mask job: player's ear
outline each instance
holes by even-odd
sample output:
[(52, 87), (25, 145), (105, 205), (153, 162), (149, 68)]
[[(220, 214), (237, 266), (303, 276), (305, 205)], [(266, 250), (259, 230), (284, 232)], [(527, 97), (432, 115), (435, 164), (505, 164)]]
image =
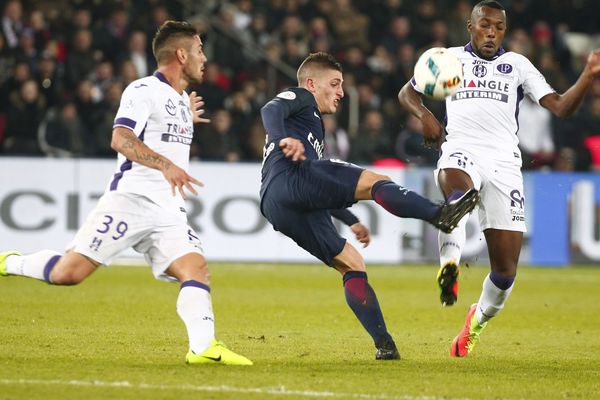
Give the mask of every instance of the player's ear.
[(312, 78), (307, 78), (306, 81), (306, 87), (310, 92), (314, 92), (316, 91), (316, 87), (315, 80)]
[(176, 56), (178, 60), (179, 61), (183, 64), (186, 60), (187, 58), (187, 54), (185, 50), (185, 49), (180, 47), (176, 49)]

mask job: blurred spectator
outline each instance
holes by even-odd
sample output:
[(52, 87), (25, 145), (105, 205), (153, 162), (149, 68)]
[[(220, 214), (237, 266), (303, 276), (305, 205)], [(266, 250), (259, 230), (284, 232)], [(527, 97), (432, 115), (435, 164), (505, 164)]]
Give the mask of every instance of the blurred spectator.
[(90, 148), (86, 149), (87, 155), (92, 153), (96, 157), (115, 157), (115, 152), (111, 146), (112, 129), (117, 111), (120, 104), (121, 96), (125, 86), (121, 81), (113, 81), (106, 87), (106, 94), (103, 100), (99, 106), (99, 113), (98, 123), (90, 133), (91, 139)]
[(331, 114), (322, 115), (325, 133), (324, 146), (324, 153), (323, 157), (327, 159), (333, 159), (348, 160), (350, 153), (350, 139), (347, 132), (342, 128), (339, 127), (335, 116)]
[(411, 114), (407, 117), (405, 127), (401, 130), (396, 139), (395, 146), (395, 156), (400, 160), (406, 164), (414, 166), (435, 166), (438, 159), (438, 151), (432, 148), (425, 147), (421, 121)]
[(84, 125), (89, 132), (93, 132), (95, 128), (99, 125), (99, 121), (102, 119), (103, 110), (100, 104), (94, 100), (95, 96), (94, 95), (94, 87), (91, 81), (86, 79), (79, 82), (74, 101), (76, 105), (78, 114), (80, 117)]
[(151, 75), (156, 68), (156, 63), (153, 56), (149, 55), (146, 51), (147, 41), (146, 33), (138, 30), (132, 32), (129, 38), (128, 45), (128, 51), (123, 56), (125, 57), (119, 60), (120, 65), (126, 59), (131, 60), (136, 70), (136, 76), (141, 77)]
[(73, 157), (78, 157), (86, 155), (93, 155), (93, 152), (88, 152), (89, 148), (89, 133), (84, 125), (78, 115), (76, 105), (72, 102), (66, 102), (58, 111), (52, 110), (46, 122), (42, 139), (41, 146), (45, 154), (50, 156)]
[(128, 59), (122, 61), (120, 65), (119, 72), (119, 78), (125, 86), (141, 77), (137, 74), (137, 70), (133, 61)]
[(395, 54), (401, 45), (407, 43), (414, 44), (413, 40), (411, 37), (411, 23), (409, 18), (404, 15), (397, 15), (391, 21), (388, 30), (383, 36), (380, 43), (390, 54)]
[(126, 58), (129, 33), (129, 15), (125, 9), (121, 8), (115, 8), (110, 14), (108, 21), (94, 31), (94, 48), (102, 51), (102, 57), (115, 63), (124, 58)]
[(36, 77), (40, 90), (47, 102), (48, 107), (54, 107), (60, 102), (63, 95), (64, 88), (62, 75), (58, 69), (55, 59), (45, 55), (39, 62), (39, 68)]
[(519, 128), (518, 135), (522, 158), (522, 167), (524, 170), (531, 169), (539, 169), (545, 167), (550, 167), (554, 164), (555, 156), (555, 148), (553, 139), (552, 124), (552, 116), (551, 112), (535, 103), (526, 96), (522, 101), (519, 107)]
[(104, 98), (106, 92), (109, 85), (115, 80), (114, 75), (113, 66), (111, 62), (107, 61), (102, 61), (96, 65), (94, 72), (90, 74), (89, 79), (91, 82), (93, 87), (92, 90), (92, 101), (96, 103), (101, 102)]
[(448, 21), (448, 37), (450, 46), (463, 46), (469, 42), (470, 36), (466, 28), (467, 22), (470, 19), (472, 7), (471, 3), (467, 0), (458, 0), (451, 11)]
[(5, 3), (1, 24), (2, 22), (2, 30), (6, 43), (7, 49), (15, 49), (19, 44), (19, 39), (24, 28), (23, 17), (23, 11), (21, 2), (18, 0), (10, 0)]
[(353, 139), (351, 146), (351, 155), (349, 161), (361, 164), (372, 164), (377, 161), (393, 156), (393, 145), (390, 139), (390, 134), (385, 127), (382, 113), (376, 110), (368, 110), (365, 114), (357, 137)]
[(195, 135), (197, 135), (197, 149), (194, 149), (192, 154), (198, 157), (202, 160), (215, 161), (227, 161), (231, 162), (240, 160), (240, 152), (239, 145), (236, 134), (232, 128), (232, 116), (227, 110), (219, 109), (212, 115), (210, 125), (201, 127)]
[(36, 49), (37, 53), (41, 53), (45, 48), (52, 35), (50, 31), (49, 27), (41, 10), (32, 10), (29, 16), (29, 28), (32, 34), (34, 42), (34, 46)]
[(12, 72), (2, 85), (0, 89), (0, 93), (2, 93), (2, 96), (0, 96), (0, 112), (6, 111), (11, 98), (14, 92), (16, 92), (20, 89), (24, 82), (31, 78), (31, 72), (30, 68), (28, 64), (24, 62), (19, 62), (14, 65)]
[(37, 84), (34, 80), (29, 79), (24, 82), (19, 91), (11, 93), (8, 109), (6, 129), (3, 145), (4, 152), (16, 155), (42, 155), (38, 140), (38, 128), (46, 112), (46, 106), (45, 99), (40, 95)]
[(371, 47), (368, 39), (369, 21), (366, 15), (359, 13), (354, 7), (350, 0), (335, 0), (335, 10), (330, 16), (330, 20), (336, 39), (337, 45), (341, 47), (357, 46), (365, 52)]
[(69, 51), (66, 60), (66, 74), (67, 84), (70, 89), (75, 88), (81, 80), (86, 79), (94, 69), (96, 61), (95, 53), (92, 47), (92, 33), (88, 30), (78, 30), (75, 34), (72, 40), (72, 47)]
[(205, 65), (203, 82), (195, 88), (197, 92), (203, 99), (206, 110), (215, 110), (223, 107), (224, 101), (231, 84), (229, 79), (221, 70), (219, 65), (213, 62), (207, 62)]

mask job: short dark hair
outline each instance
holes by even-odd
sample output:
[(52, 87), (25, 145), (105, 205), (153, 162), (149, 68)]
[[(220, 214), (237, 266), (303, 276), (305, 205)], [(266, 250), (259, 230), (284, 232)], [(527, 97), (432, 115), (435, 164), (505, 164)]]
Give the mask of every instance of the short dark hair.
[(304, 59), (297, 71), (298, 84), (301, 84), (310, 68), (315, 67), (321, 69), (329, 69), (336, 70), (343, 73), (342, 65), (330, 54), (325, 52), (319, 52), (315, 53), (312, 53)]
[(482, 7), (488, 7), (500, 10), (505, 10), (505, 8), (498, 1), (494, 0), (483, 0), (476, 4), (473, 8), (473, 10), (478, 9)]
[(198, 34), (195, 28), (190, 23), (183, 21), (178, 21), (168, 20), (161, 25), (157, 31), (152, 41), (152, 49), (156, 60), (159, 64), (163, 61), (167, 60), (171, 55), (174, 49), (168, 47), (176, 40), (183, 38), (192, 38)]

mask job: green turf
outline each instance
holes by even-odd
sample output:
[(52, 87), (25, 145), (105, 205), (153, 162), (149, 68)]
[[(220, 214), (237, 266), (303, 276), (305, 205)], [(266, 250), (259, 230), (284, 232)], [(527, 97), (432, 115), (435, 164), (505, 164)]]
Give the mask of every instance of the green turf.
[(78, 287), (55, 287), (18, 277), (0, 278), (0, 399), (308, 399), (312, 398), (403, 399), (515, 399), (600, 398), (600, 268), (545, 269), (521, 267), (516, 287), (505, 310), (487, 326), (471, 358), (451, 359), (448, 355), (449, 343), (462, 326), (467, 307), (477, 299), (486, 267), (472, 267), (462, 271), (459, 303), (447, 309), (439, 305), (434, 280), (436, 269), (430, 266), (370, 267), (370, 281), (378, 294), (389, 328), (395, 337), (403, 359), (389, 362), (375, 361), (372, 343), (344, 302), (341, 280), (334, 271), (315, 265), (298, 265), (212, 264), (212, 285), (218, 337), (232, 348), (254, 360), (254, 367), (188, 366), (183, 363), (187, 340), (184, 327), (174, 311), (178, 286), (155, 281), (148, 268), (111, 267), (102, 270)]

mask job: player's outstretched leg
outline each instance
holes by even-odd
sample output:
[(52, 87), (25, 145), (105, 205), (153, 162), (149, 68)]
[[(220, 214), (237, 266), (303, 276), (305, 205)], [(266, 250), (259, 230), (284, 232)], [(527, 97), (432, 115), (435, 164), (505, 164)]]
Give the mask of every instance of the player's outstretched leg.
[(60, 258), (60, 254), (51, 250), (43, 250), (27, 255), (21, 255), (21, 253), (14, 251), (0, 253), (0, 276), (12, 275), (29, 277), (51, 283), (49, 277), (52, 270)]
[(458, 199), (450, 201), (441, 205), (436, 204), (418, 194), (398, 185), (391, 181), (387, 180), (382, 180), (373, 184), (371, 188), (371, 198), (389, 212), (397, 216), (404, 218), (414, 218), (423, 220), (428, 222), (444, 232), (451, 232), (465, 215), (472, 211), (479, 201), (479, 192), (475, 189), (471, 189)]
[(374, 291), (368, 282), (366, 272), (362, 271), (348, 271), (343, 275), (343, 279), (346, 299), (349, 306), (353, 311), (363, 326), (372, 337), (377, 348), (376, 357), (377, 360), (389, 360), (400, 359), (400, 355), (392, 337), (388, 332), (386, 326), (381, 309)]

